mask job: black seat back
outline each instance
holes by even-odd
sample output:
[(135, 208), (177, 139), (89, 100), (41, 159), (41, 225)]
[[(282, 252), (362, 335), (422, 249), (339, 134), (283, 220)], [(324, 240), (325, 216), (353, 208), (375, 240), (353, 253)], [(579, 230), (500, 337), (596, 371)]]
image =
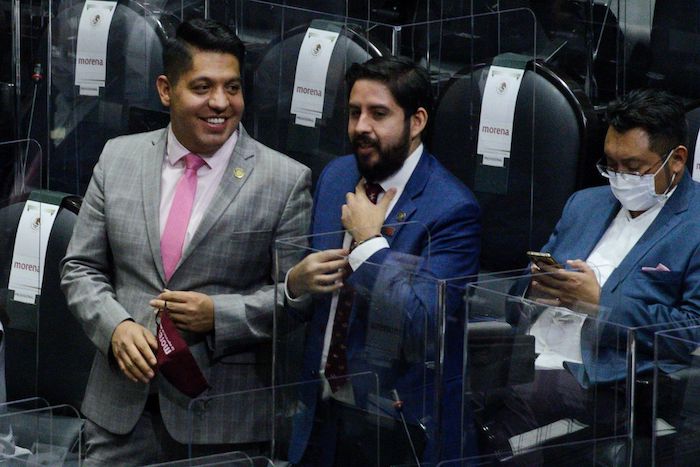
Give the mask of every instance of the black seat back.
[[(78, 2), (60, 9), (51, 20), (51, 83), (49, 124), (41, 121), (42, 113), (38, 112), (33, 135), (39, 141), (51, 143), (46, 150), (50, 153), (48, 177), (50, 189), (83, 195), (91, 177), (93, 168), (107, 140), (130, 132), (147, 130), (129, 122), (133, 116), (132, 107), (156, 111), (163, 110), (155, 85), (157, 76), (163, 73), (162, 56), (164, 42), (172, 35), (180, 19), (151, 3), (134, 0), (118, 1), (110, 26), (107, 44), (105, 83), (98, 96), (81, 96), (75, 82), (75, 68), (78, 27), (84, 2)], [(54, 135), (49, 139), (42, 132), (50, 127)], [(47, 44), (48, 36), (42, 41)]]
[(526, 250), (539, 249), (547, 240), (561, 214), (566, 200), (576, 190), (594, 183), (594, 163), (597, 158), (593, 151), (603, 147), (600, 142), (594, 142), (598, 133), (591, 106), (581, 90), (544, 64), (530, 61), (526, 69), (516, 102), (510, 158), (505, 163), (509, 166), (506, 188), (498, 193), (481, 188), (492, 183), (489, 177), (495, 172), (479, 166), (480, 157), (476, 153), (482, 94), (489, 67), (457, 75), (447, 86), (438, 103), (431, 128), (432, 149), (438, 159), (475, 192), (482, 209), (482, 269), (492, 271), (508, 270), (523, 267), (527, 264)]
[[(15, 400), (36, 396), (45, 398), (52, 404), (69, 404), (76, 408), (80, 407), (95, 350), (77, 321), (70, 312), (60, 286), (60, 273), (59, 266), (70, 240), (81, 202), (78, 196), (70, 196), (63, 200), (52, 228), (47, 247), (41, 294), (36, 308), (8, 300), (3, 293), (2, 304), (10, 321), (5, 325), (6, 351), (6, 372), (7, 400)], [(19, 200), (0, 209), (0, 277), (2, 288), (6, 290), (8, 284), (10, 267), (19, 220), (26, 200)], [(36, 315), (28, 318), (29, 312)]]
[(253, 73), (253, 86), (249, 100), (251, 107), (248, 113), (248, 128), (256, 139), (266, 145), (290, 156), (312, 168), (314, 183), (328, 162), (339, 155), (347, 154), (350, 150), (347, 134), (347, 89), (344, 79), (345, 72), (351, 64), (363, 62), (382, 53), (351, 27), (342, 24), (341, 32), (330, 59), (326, 83), (326, 98), (324, 102), (323, 117), (314, 128), (296, 125), (290, 112), (299, 50), (308, 26), (297, 27), (287, 31), (280, 40), (273, 42), (262, 56)]

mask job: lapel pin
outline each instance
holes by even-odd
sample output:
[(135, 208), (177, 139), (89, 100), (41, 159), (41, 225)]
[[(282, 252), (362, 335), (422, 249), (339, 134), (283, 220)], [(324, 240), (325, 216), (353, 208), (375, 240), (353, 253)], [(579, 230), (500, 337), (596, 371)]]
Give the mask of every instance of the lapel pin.
[(238, 167), (236, 167), (233, 171), (234, 177), (238, 179), (244, 178), (245, 172), (242, 168)]
[(396, 218), (399, 222), (403, 222), (406, 218), (406, 213), (403, 211), (399, 211), (396, 216)]
[(386, 227), (382, 227), (381, 232), (383, 235), (391, 237), (394, 233), (394, 228), (392, 227), (384, 226)]

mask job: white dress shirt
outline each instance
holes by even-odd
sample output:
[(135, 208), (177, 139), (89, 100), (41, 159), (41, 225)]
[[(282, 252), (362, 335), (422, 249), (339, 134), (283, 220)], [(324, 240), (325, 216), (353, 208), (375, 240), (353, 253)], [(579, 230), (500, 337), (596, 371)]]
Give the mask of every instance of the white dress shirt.
[[(238, 136), (237, 129), (216, 152), (209, 156), (201, 156), (205, 163), (197, 172), (197, 188), (190, 218), (183, 246), (184, 251), (202, 220), (213, 197), (221, 181), (233, 152)], [(177, 183), (185, 171), (184, 157), (191, 152), (178, 141), (169, 124), (168, 129), (166, 148), (162, 166), (159, 216), (160, 234), (162, 236), (175, 193)]]
[[(530, 329), (530, 334), (535, 336), (535, 351), (539, 354), (535, 363), (537, 369), (561, 369), (565, 361), (582, 363), (581, 346), (581, 329), (587, 316), (562, 307), (547, 307), (537, 319)], [(639, 240), (656, 218), (668, 199), (674, 192), (675, 187), (665, 199), (633, 219), (627, 209), (621, 208), (586, 260), (587, 264), (594, 272), (601, 288)]]

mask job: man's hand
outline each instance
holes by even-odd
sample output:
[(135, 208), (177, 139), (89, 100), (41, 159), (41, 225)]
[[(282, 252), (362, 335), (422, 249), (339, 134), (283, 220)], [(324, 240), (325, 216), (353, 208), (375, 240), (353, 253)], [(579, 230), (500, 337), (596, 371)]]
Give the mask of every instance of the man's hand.
[(214, 328), (214, 304), (212, 299), (208, 295), (196, 292), (184, 291), (172, 291), (166, 290), (154, 299), (149, 302), (150, 306), (162, 310), (167, 307), (171, 319), (177, 328), (183, 330), (198, 333), (206, 333), (211, 332)]
[(147, 384), (155, 375), (154, 371), (157, 361), (154, 353), (157, 349), (157, 342), (155, 336), (146, 328), (130, 320), (122, 321), (116, 328), (111, 339), (111, 346), (113, 354), (122, 372), (132, 381)]
[(574, 270), (566, 270), (543, 264), (539, 264), (531, 270), (535, 272), (548, 273), (534, 276), (530, 287), (539, 296), (545, 296), (553, 298), (537, 298), (538, 302), (554, 306), (563, 306), (592, 315), (597, 315), (597, 306), (600, 300), (600, 286), (594, 272), (583, 260), (568, 260), (567, 264)]
[(381, 228), (385, 220), (388, 207), (396, 194), (396, 188), (390, 188), (376, 205), (371, 202), (365, 193), (364, 180), (360, 180), (355, 190), (355, 193), (347, 193), (346, 198), (346, 204), (342, 206), (342, 214), (341, 218), (344, 228), (349, 231), (353, 238), (358, 243), (381, 233)]
[(310, 254), (290, 270), (287, 281), (287, 290), (292, 298), (296, 298), (307, 293), (330, 293), (343, 287), (342, 279), (346, 276), (348, 263), (347, 256), (349, 252), (345, 249), (332, 249)]

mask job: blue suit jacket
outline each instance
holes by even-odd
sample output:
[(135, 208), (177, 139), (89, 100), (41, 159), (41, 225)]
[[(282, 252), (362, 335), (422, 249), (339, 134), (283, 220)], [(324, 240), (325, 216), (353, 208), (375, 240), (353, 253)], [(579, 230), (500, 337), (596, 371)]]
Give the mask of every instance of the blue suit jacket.
[[(404, 408), (408, 421), (422, 419), (433, 403), (424, 397), (433, 392), (431, 377), (420, 354), (432, 357), (430, 349), (421, 348), (424, 335), (434, 342), (438, 280), (473, 275), (478, 272), (480, 242), (479, 207), (472, 193), (432, 156), (424, 152), (402, 194), (387, 218), (386, 225), (397, 224), (382, 231), (390, 246), (377, 252), (345, 280), (357, 290), (350, 318), (347, 341), (349, 374), (370, 371), (378, 374), (381, 388), (396, 388), (405, 403)], [(340, 216), (346, 193), (353, 192), (360, 178), (354, 155), (336, 158), (326, 168), (319, 179), (314, 201), (311, 247), (315, 250), (341, 248), (344, 234)], [(388, 355), (383, 365), (373, 365), (369, 356), (372, 338), (369, 323), (372, 319), (367, 299), (370, 294), (373, 307), (381, 302), (381, 311), (396, 314), (402, 336), (398, 358), (391, 360)], [(461, 372), (464, 307), (459, 286), (466, 284), (466, 277), (449, 287), (446, 345), (445, 380), (459, 381)], [(303, 368), (303, 379), (318, 379), (325, 330), (329, 315), (331, 298), (330, 294), (315, 299), (306, 338)], [(289, 459), (297, 463), (302, 456), (310, 435), (319, 387), (315, 385), (301, 394), (306, 410), (296, 417)], [(363, 386), (364, 380), (352, 381), (357, 405), (363, 405), (365, 396), (374, 389)], [(443, 411), (454, 417), (448, 431), (451, 436), (459, 435), (459, 405)], [(445, 386), (445, 399), (458, 404), (461, 385)]]
[[(671, 328), (675, 322), (700, 323), (700, 184), (693, 182), (687, 170), (681, 181), (654, 221), (602, 287), (600, 300), (601, 310), (597, 324), (589, 318), (583, 328), (581, 345), (583, 365), (568, 363), (568, 367), (583, 386), (622, 380), (626, 375), (625, 328), (653, 327), (636, 330), (638, 358), (637, 372), (650, 371), (654, 365), (654, 332)], [(608, 186), (583, 190), (573, 194), (566, 204), (561, 218), (548, 242), (542, 249), (551, 253), (557, 260), (586, 259), (607, 229), (621, 207)], [(661, 368), (666, 371), (678, 369), (689, 357), (689, 349), (664, 349)], [(671, 271), (642, 271), (642, 267), (656, 267), (660, 262)], [(601, 324), (617, 323), (621, 326)]]

